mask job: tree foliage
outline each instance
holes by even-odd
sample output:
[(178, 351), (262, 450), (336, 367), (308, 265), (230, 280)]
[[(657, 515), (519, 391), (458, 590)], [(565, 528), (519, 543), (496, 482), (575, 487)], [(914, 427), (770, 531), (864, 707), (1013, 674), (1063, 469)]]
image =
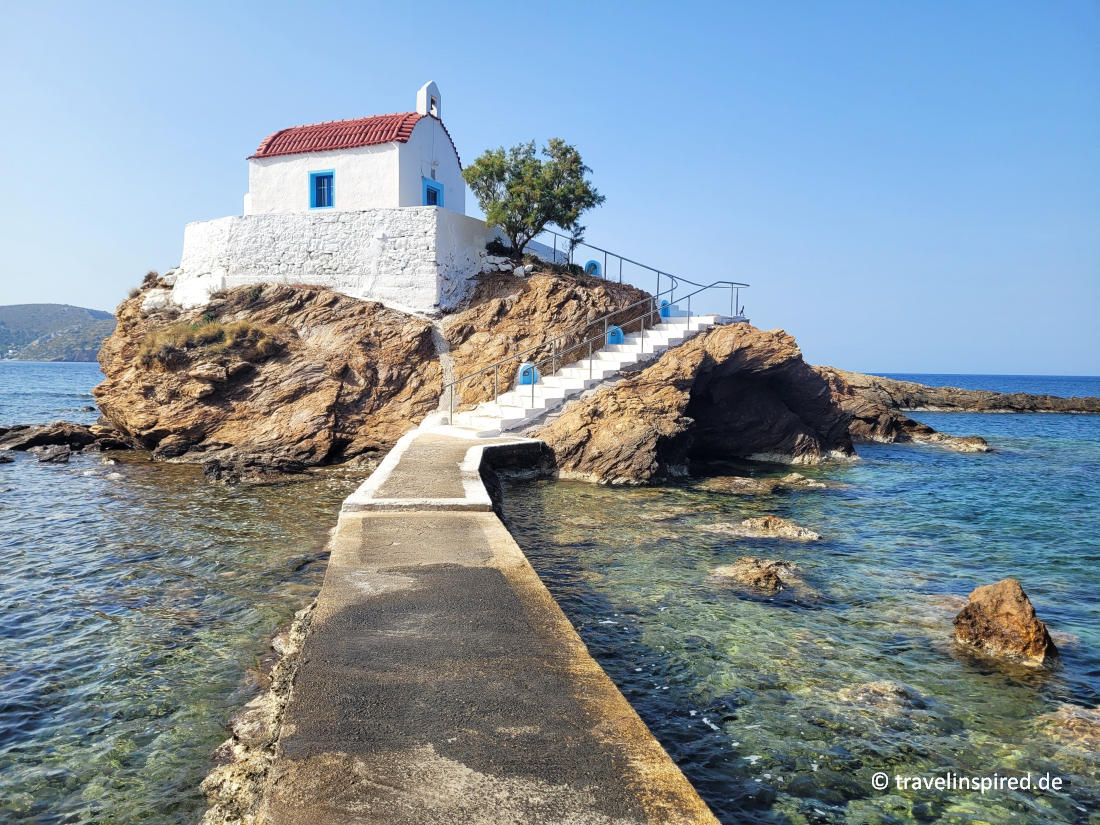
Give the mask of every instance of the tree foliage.
[(576, 148), (555, 137), (540, 151), (546, 160), (537, 157), (535, 141), (521, 143), (509, 149), (488, 150), (463, 171), (463, 176), (477, 198), (489, 224), (499, 226), (517, 253), (549, 224), (555, 224), (579, 240), (583, 228), (578, 221), (582, 213), (605, 201), (585, 176), (591, 171), (583, 162)]

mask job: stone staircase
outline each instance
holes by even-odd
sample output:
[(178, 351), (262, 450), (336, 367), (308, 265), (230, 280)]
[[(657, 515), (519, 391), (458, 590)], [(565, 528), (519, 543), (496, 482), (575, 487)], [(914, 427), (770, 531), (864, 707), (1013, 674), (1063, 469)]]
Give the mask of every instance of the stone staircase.
[(548, 375), (542, 374), (534, 384), (518, 385), (499, 395), (495, 401), (487, 401), (470, 410), (455, 412), (450, 424), (477, 437), (492, 437), (503, 433), (520, 431), (536, 423), (585, 391), (617, 377), (624, 370), (652, 362), (663, 352), (718, 324), (738, 320), (717, 315), (690, 315), (672, 306), (660, 323), (650, 328), (624, 335), (622, 344), (606, 344), (589, 358), (585, 357)]

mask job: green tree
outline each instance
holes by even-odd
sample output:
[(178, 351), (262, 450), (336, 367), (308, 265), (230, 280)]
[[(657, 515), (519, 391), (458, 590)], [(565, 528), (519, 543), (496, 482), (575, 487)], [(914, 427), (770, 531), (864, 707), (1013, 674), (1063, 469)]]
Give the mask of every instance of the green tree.
[(489, 224), (499, 226), (517, 253), (549, 224), (554, 224), (579, 239), (583, 227), (577, 222), (582, 213), (604, 202), (605, 198), (598, 193), (586, 176), (591, 170), (583, 162), (576, 148), (555, 137), (540, 151), (545, 160), (536, 156), (535, 142), (521, 143), (505, 151), (504, 147), (487, 151), (463, 171), (463, 176), (477, 198)]

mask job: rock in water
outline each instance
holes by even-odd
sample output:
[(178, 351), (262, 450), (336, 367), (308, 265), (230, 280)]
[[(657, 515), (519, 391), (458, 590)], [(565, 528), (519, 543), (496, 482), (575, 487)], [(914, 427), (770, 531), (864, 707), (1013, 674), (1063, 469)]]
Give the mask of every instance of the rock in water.
[(711, 575), (718, 579), (742, 585), (767, 594), (778, 593), (786, 587), (802, 581), (797, 574), (797, 568), (789, 561), (746, 556), (740, 558), (732, 564), (718, 567), (713, 570)]
[(927, 703), (923, 696), (911, 686), (898, 682), (886, 680), (879, 680), (866, 683), (853, 687), (841, 689), (838, 693), (838, 698), (844, 703), (882, 709), (887, 712), (896, 713), (911, 708), (926, 708)]
[(0, 448), (23, 451), (38, 447), (66, 446), (70, 449), (78, 450), (94, 442), (96, 438), (86, 426), (64, 421), (58, 421), (51, 424), (12, 427), (0, 440)]
[(800, 541), (817, 541), (822, 537), (817, 533), (787, 520), (773, 515), (745, 519), (738, 524), (722, 522), (699, 528), (707, 531), (748, 538), (782, 538)]
[(812, 489), (825, 489), (828, 485), (799, 473), (794, 472), (781, 477), (777, 484), (782, 487), (790, 487)]
[(1037, 618), (1034, 608), (1017, 580), (1008, 578), (994, 584), (979, 587), (970, 593), (968, 603), (954, 619), (955, 637), (957, 641), (991, 655), (1024, 660), (1040, 664), (1050, 658), (1058, 656), (1058, 652), (1043, 622)]
[(11, 463), (15, 460), (13, 458), (9, 453), (5, 452), (0, 452), (0, 464)]
[[(814, 367), (829, 385), (834, 402), (850, 416), (849, 432), (854, 442), (907, 443), (934, 444), (945, 448), (968, 453), (989, 452), (993, 449), (979, 436), (954, 436), (939, 432), (923, 423), (907, 417), (902, 411), (907, 399), (903, 396), (899, 399), (883, 389), (879, 377), (847, 372), (830, 367)], [(893, 382), (924, 390), (932, 389), (905, 382)]]
[(49, 446), (48, 447), (38, 448), (38, 462), (43, 463), (69, 463), (72, 451), (68, 445)]
[(1089, 708), (1063, 703), (1055, 712), (1041, 716), (1038, 720), (1042, 730), (1054, 740), (1071, 748), (1094, 755), (1100, 752), (1100, 708)]
[(553, 449), (561, 475), (611, 483), (644, 483), (659, 477), (682, 475), (690, 462), (745, 459), (802, 464), (852, 457), (854, 453), (848, 431), (849, 416), (832, 400), (828, 383), (804, 361), (794, 338), (780, 330), (765, 332), (743, 323), (715, 327), (662, 354), (655, 363), (569, 403), (558, 417), (533, 433)]
[(698, 488), (710, 492), (719, 492), (734, 495), (752, 496), (771, 494), (777, 486), (776, 479), (762, 479), (739, 476), (715, 476), (704, 480), (698, 484)]
[(230, 451), (225, 455), (208, 459), (201, 464), (204, 476), (210, 480), (232, 484), (247, 482), (259, 483), (278, 480), (286, 475), (306, 473), (307, 467), (306, 463), (291, 456), (281, 455), (255, 454), (244, 455)]

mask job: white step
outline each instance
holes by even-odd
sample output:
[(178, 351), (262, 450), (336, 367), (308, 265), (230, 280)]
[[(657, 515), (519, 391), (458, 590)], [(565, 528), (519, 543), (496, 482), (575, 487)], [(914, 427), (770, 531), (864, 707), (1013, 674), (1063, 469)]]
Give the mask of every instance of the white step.
[(492, 401), (483, 402), (474, 409), (457, 413), (454, 417), (453, 426), (469, 429), (481, 436), (494, 435), (519, 427), (561, 406), (568, 400), (648, 356), (659, 354), (681, 343), (697, 331), (711, 327), (717, 322), (717, 316), (693, 316), (674, 310), (673, 317), (664, 319), (654, 327), (625, 335), (623, 344), (608, 345), (549, 375), (543, 375), (535, 385), (523, 385), (511, 388)]

